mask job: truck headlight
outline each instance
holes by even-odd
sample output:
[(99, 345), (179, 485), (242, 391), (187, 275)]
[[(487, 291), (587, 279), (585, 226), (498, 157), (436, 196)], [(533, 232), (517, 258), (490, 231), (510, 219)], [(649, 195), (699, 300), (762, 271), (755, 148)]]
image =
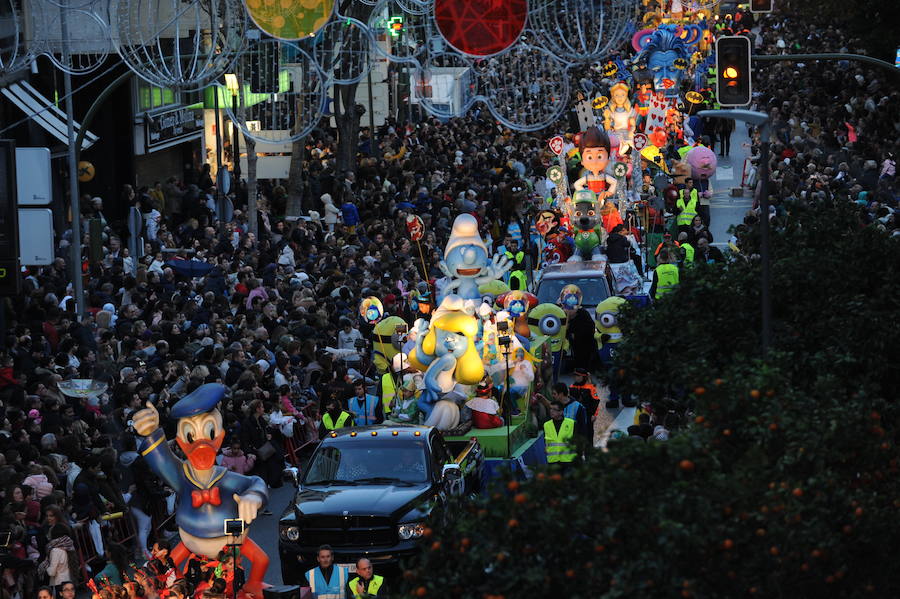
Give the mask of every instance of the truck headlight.
[(280, 535), (282, 539), (287, 541), (294, 542), (298, 541), (300, 536), (300, 532), (299, 527), (295, 526), (285, 526), (280, 528)]
[(400, 524), (398, 527), (398, 535), (400, 540), (406, 540), (419, 538), (423, 536), (425, 528), (424, 522), (414, 522), (412, 523)]

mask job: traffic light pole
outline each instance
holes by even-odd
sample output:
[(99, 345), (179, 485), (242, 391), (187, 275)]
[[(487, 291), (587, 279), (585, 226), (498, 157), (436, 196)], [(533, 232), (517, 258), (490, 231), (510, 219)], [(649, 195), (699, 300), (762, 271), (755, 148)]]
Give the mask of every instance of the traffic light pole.
[(761, 300), (761, 341), (763, 357), (766, 357), (771, 344), (772, 332), (771, 314), (770, 233), (768, 184), (769, 174), (769, 149), (770, 123), (768, 115), (758, 112), (738, 109), (700, 111), (697, 116), (709, 118), (724, 118), (740, 120), (759, 128), (761, 145), (759, 170), (760, 174), (759, 196), (760, 218)]
[[(76, 318), (80, 325), (84, 317), (85, 311), (85, 300), (83, 287), (81, 219), (76, 156), (76, 135), (74, 129), (74, 115), (72, 93), (71, 75), (67, 69), (63, 69), (66, 115), (68, 150), (68, 163), (72, 237), (70, 249), (70, 256), (73, 290), (75, 301)], [(69, 63), (70, 55), (67, 16), (67, 6), (60, 5), (60, 22), (63, 58), (65, 65)], [(86, 131), (87, 125), (82, 125), (82, 129)]]
[(900, 76), (900, 70), (892, 64), (878, 59), (867, 56), (854, 54), (834, 53), (822, 53), (818, 54), (794, 54), (772, 55), (763, 55), (753, 54), (750, 58), (754, 61), (789, 61), (793, 62), (810, 61), (840, 61), (844, 60), (862, 62), (888, 70), (895, 76)]

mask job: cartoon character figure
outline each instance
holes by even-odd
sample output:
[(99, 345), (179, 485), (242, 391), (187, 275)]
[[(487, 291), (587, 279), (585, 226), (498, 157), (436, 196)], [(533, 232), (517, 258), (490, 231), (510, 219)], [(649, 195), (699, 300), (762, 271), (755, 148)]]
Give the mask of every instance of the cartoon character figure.
[(583, 293), (577, 285), (572, 284), (568, 284), (561, 289), (560, 295), (557, 304), (565, 310), (575, 310), (581, 305), (583, 297)]
[(698, 190), (707, 197), (711, 195), (709, 189), (709, 180), (715, 173), (717, 166), (717, 158), (715, 153), (706, 146), (697, 146), (688, 151), (686, 157), (687, 161), (691, 168), (691, 176), (698, 184)]
[(531, 293), (515, 290), (502, 295), (497, 298), (498, 303), (509, 313), (515, 324), (514, 328), (516, 334), (526, 339), (530, 336), (530, 330), (527, 321), (527, 315), (528, 311), (536, 306), (538, 302), (536, 296)]
[(575, 190), (590, 189), (601, 203), (615, 194), (616, 184), (615, 178), (605, 173), (610, 158), (610, 140), (605, 132), (592, 125), (581, 136), (579, 142), (579, 152), (581, 156), (581, 164), (588, 171), (586, 175), (576, 181), (573, 186)]
[[(225, 385), (210, 383), (199, 387), (176, 403), (169, 416), (178, 419), (176, 441), (187, 458), (186, 462), (176, 458), (169, 447), (156, 409), (150, 402), (133, 417), (135, 431), (142, 437), (138, 449), (150, 467), (176, 494), (176, 521), (182, 542), (170, 553), (176, 567), (192, 553), (214, 559), (227, 544), (240, 544), (240, 553), (252, 563), (252, 571), (245, 589), (250, 594), (260, 593), (269, 558), (248, 536), (249, 526), (268, 502), (267, 484), (259, 477), (241, 475), (215, 464), (215, 458), (225, 436), (222, 416), (216, 407), (227, 391)], [(241, 519), (244, 523), (244, 532), (236, 537), (223, 535), (225, 519)]]
[(546, 239), (546, 244), (542, 253), (542, 268), (548, 265), (566, 262), (573, 254), (571, 240), (560, 231), (549, 233)]
[(598, 260), (602, 258), (601, 251), (601, 246), (605, 239), (606, 233), (601, 224), (600, 206), (594, 193), (589, 189), (580, 189), (574, 193), (573, 198), (574, 210), (573, 219), (576, 229), (574, 238), (575, 250), (573, 254), (567, 261), (572, 262), (579, 262), (584, 259), (593, 260)]
[(442, 398), (453, 391), (457, 385), (475, 385), (484, 377), (484, 365), (475, 344), (479, 324), (478, 319), (467, 307), (464, 299), (450, 294), (442, 303), (429, 325), (420, 321), (415, 349), (409, 355), (410, 365), (425, 372), (424, 379), (425, 387), (419, 400), (419, 407), (426, 416), (426, 425), (431, 426), (454, 420), (445, 417), (447, 413), (456, 413), (455, 423), (446, 428), (452, 428), (459, 419), (459, 409), (455, 403)]
[(477, 219), (469, 214), (461, 214), (454, 221), (449, 239), (444, 251), (444, 260), (439, 263), (440, 269), (449, 280), (442, 290), (439, 300), (441, 303), (450, 294), (456, 295), (464, 299), (479, 300), (480, 296), (478, 287), (493, 280), (502, 278), (505, 273), (510, 270), (512, 263), (506, 256), (494, 256), (493, 261), (489, 261), (487, 246), (479, 235)]
[(373, 329), (372, 337), (373, 345), (373, 362), (379, 374), (384, 374), (387, 370), (388, 364), (392, 363), (396, 355), (402, 350), (402, 338), (398, 331), (406, 328), (406, 323), (400, 316), (390, 316), (380, 321)]
[(635, 124), (635, 113), (629, 100), (630, 90), (624, 82), (618, 82), (610, 88), (610, 102), (603, 111), (604, 127), (607, 131), (614, 131), (620, 142), (618, 154), (622, 156), (626, 155), (629, 148), (633, 147), (633, 136)]
[[(611, 367), (616, 345), (621, 341), (622, 335), (619, 327), (618, 314), (621, 309), (628, 301), (618, 296), (611, 296), (596, 306), (595, 337), (598, 341), (601, 363), (607, 368)], [(618, 407), (619, 393), (616, 387), (610, 384), (610, 399), (606, 407)]]
[(563, 350), (566, 337), (567, 323), (567, 317), (565, 311), (557, 305), (549, 303), (544, 303), (537, 306), (528, 312), (527, 321), (530, 331), (533, 347), (539, 338), (547, 337), (546, 345), (547, 351), (555, 353)]
[(647, 67), (652, 74), (655, 91), (660, 92), (667, 98), (677, 98), (679, 94), (680, 83), (685, 73), (691, 53), (690, 48), (677, 33), (677, 25), (660, 25), (647, 39), (641, 50), (638, 58), (646, 61)]

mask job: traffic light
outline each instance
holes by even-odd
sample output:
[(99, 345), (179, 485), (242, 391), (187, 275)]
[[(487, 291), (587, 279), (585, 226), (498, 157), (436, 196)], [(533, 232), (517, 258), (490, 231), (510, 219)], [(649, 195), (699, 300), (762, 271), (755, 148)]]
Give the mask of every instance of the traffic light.
[(774, 0), (751, 0), (750, 5), (750, 9), (751, 13), (769, 13), (773, 11), (773, 4)]
[(750, 104), (752, 87), (751, 80), (751, 47), (749, 38), (741, 36), (724, 36), (717, 39), (716, 44), (716, 71), (717, 75), (716, 88), (718, 103), (724, 106), (744, 106)]
[(389, 34), (393, 37), (399, 37), (403, 30), (403, 16), (392, 16), (387, 22)]

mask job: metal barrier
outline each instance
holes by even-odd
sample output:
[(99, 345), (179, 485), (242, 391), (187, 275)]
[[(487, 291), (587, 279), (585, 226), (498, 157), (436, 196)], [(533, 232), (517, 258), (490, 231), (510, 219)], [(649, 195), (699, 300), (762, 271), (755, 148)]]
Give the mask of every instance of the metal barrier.
[[(88, 569), (91, 564), (103, 557), (98, 553), (93, 541), (87, 521), (83, 521), (75, 524), (73, 528), (74, 536), (74, 542), (79, 560), (79, 566), (83, 581), (87, 582), (91, 577)], [(101, 534), (104, 538), (104, 543), (114, 543), (125, 545), (130, 541), (135, 538), (136, 532), (132, 518), (126, 513), (118, 517), (105, 520), (106, 526), (101, 525)], [(103, 528), (107, 528), (105, 536)], [(95, 571), (91, 567), (91, 572)]]

